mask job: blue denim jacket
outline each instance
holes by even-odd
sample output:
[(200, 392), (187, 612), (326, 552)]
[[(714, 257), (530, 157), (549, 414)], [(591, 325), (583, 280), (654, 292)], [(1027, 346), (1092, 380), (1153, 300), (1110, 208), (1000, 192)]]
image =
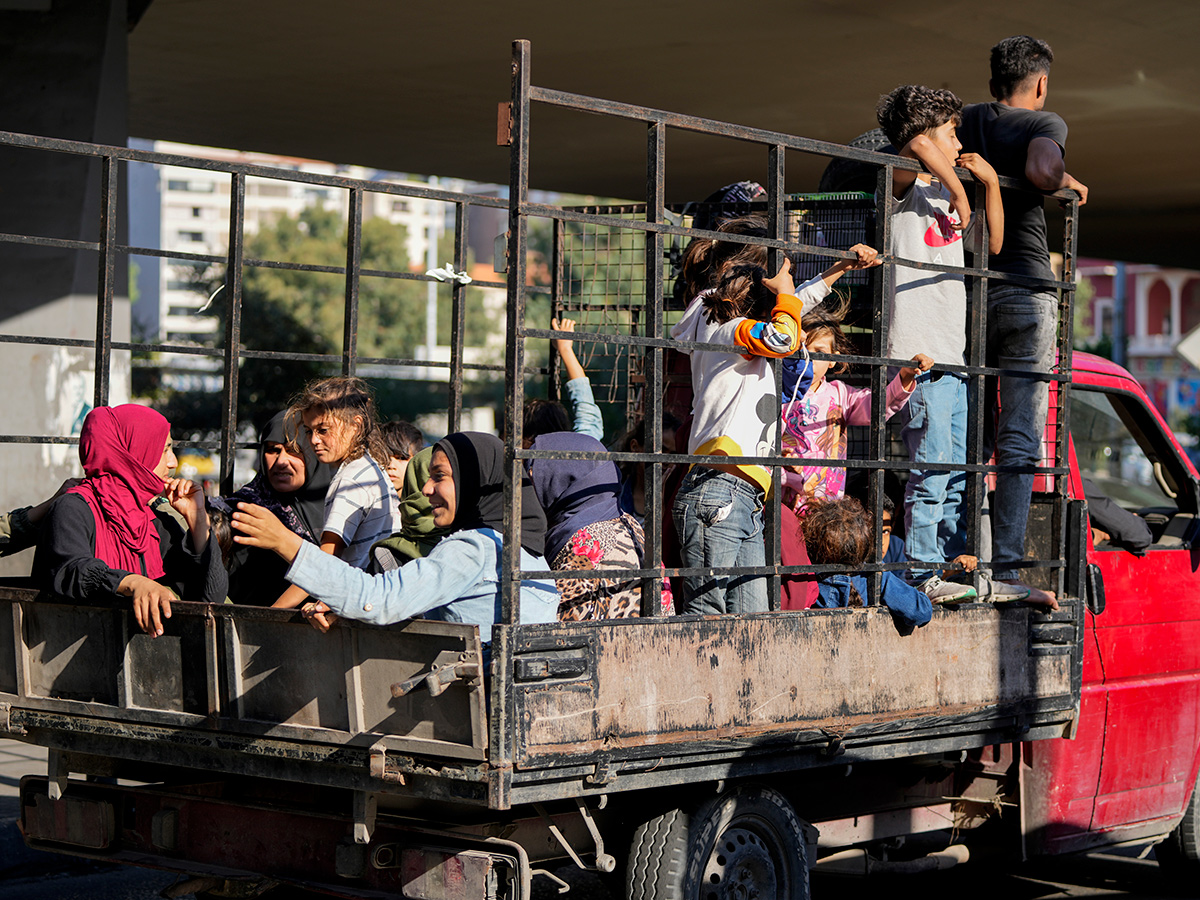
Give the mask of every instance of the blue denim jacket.
[(566, 394), (572, 413), (574, 432), (592, 437), (598, 440), (603, 440), (604, 428), (600, 410), (594, 399), (590, 381), (587, 377), (583, 377), (566, 381)]
[[(932, 618), (932, 603), (925, 594), (909, 585), (890, 572), (883, 572), (880, 601), (890, 610), (897, 629), (901, 634), (909, 634), (917, 627), (926, 625)], [(865, 576), (830, 575), (819, 578), (819, 598), (813, 606), (820, 608), (848, 607), (850, 598), (850, 586), (854, 587), (865, 601), (868, 594)]]
[[(417, 616), (489, 627), (501, 619), (500, 581), (502, 557), (502, 536), (491, 528), (461, 530), (444, 537), (427, 557), (410, 561), (398, 569), (375, 576), (356, 569), (305, 541), (287, 573), (287, 579), (342, 616), (375, 624), (389, 624)], [(521, 587), (520, 618), (523, 624), (555, 621), (560, 598), (554, 580), (524, 580)], [(544, 559), (521, 549), (521, 569), (548, 569)]]

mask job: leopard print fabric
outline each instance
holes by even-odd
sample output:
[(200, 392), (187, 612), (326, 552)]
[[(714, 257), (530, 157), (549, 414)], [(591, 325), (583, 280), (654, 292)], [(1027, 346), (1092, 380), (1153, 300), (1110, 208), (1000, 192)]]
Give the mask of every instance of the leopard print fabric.
[[(623, 568), (641, 569), (644, 534), (641, 524), (627, 513), (618, 518), (595, 523), (578, 530), (552, 561), (552, 568), (559, 570), (575, 570)], [(561, 596), (558, 617), (561, 621), (579, 621), (640, 616), (641, 584), (639, 579), (571, 579), (556, 581)], [(669, 615), (671, 609), (669, 583), (664, 580), (663, 613)]]

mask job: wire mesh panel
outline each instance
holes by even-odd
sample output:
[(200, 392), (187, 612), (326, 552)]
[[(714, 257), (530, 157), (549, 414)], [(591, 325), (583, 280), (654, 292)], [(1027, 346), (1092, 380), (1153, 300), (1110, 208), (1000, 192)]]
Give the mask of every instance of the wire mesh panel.
[[(553, 224), (557, 236), (554, 317), (574, 319), (578, 331), (606, 334), (637, 334), (644, 325), (646, 282), (645, 233), (610, 223), (558, 221)], [(576, 355), (591, 381), (597, 402), (617, 406), (623, 418), (618, 433), (637, 416), (638, 392), (644, 381), (640, 348), (629, 345), (589, 342), (575, 344)], [(645, 206), (581, 207), (578, 211), (632, 220), (644, 220)], [(664, 276), (669, 274), (664, 260)]]

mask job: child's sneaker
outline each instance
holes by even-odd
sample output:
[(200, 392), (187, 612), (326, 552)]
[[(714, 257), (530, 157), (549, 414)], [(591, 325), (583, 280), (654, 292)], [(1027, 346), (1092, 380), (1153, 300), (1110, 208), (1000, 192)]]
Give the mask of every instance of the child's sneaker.
[(969, 600), (977, 597), (977, 593), (974, 587), (945, 581), (935, 574), (929, 578), (917, 587), (934, 603), (941, 604)]
[(1012, 602), (1024, 600), (1030, 596), (1030, 589), (1020, 584), (1012, 584), (994, 579), (991, 583), (991, 591), (987, 599), (992, 602), (997, 603)]

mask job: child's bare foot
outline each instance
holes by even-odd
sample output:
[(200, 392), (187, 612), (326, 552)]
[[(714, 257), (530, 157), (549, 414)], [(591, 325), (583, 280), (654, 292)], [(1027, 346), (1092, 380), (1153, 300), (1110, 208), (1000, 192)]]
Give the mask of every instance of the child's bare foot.
[(1047, 607), (1050, 611), (1060, 609), (1055, 593), (1027, 586), (1016, 579), (997, 579), (998, 582), (1016, 587), (1022, 590), (1028, 590), (1027, 596), (1023, 598), (1024, 602)]

